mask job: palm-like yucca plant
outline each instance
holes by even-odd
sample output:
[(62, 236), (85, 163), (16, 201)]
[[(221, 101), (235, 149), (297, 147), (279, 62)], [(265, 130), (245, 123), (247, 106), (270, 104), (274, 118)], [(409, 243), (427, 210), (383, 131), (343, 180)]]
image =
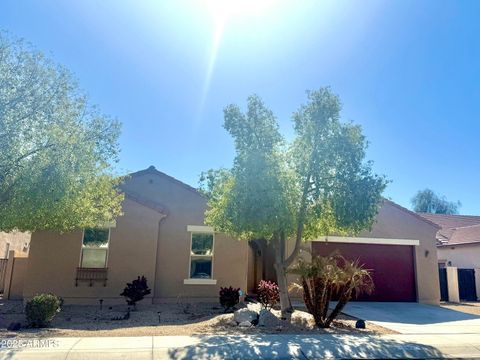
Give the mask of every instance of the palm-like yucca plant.
[[(313, 315), (316, 325), (323, 328), (329, 327), (334, 319), (338, 316), (345, 306), (353, 297), (363, 293), (371, 293), (374, 287), (370, 272), (361, 265), (358, 260), (350, 261), (346, 259), (337, 252), (324, 257), (316, 256), (312, 258), (311, 263), (301, 259), (289, 272), (299, 275), (301, 284), (294, 284), (303, 291), (303, 296), (306, 308)], [(338, 301), (334, 309), (328, 314), (330, 300), (334, 294), (338, 297)]]

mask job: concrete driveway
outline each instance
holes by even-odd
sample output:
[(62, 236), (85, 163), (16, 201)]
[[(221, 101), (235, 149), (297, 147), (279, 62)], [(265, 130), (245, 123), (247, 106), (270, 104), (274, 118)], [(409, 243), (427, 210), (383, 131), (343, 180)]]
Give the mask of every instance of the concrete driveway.
[(346, 307), (343, 312), (349, 315), (372, 322), (376, 324), (403, 334), (480, 334), (480, 316), (448, 309), (437, 306), (414, 303), (374, 302), (350, 302)]

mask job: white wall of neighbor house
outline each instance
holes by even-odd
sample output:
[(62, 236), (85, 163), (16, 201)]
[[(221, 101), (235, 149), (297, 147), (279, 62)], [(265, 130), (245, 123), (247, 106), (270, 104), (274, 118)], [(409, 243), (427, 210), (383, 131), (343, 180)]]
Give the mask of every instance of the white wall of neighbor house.
[(455, 245), (449, 246), (445, 246), (437, 248), (437, 254), (438, 260), (440, 264), (445, 264), (445, 266), (453, 266), (453, 267), (470, 269), (475, 268), (480, 268), (480, 242), (475, 244)]

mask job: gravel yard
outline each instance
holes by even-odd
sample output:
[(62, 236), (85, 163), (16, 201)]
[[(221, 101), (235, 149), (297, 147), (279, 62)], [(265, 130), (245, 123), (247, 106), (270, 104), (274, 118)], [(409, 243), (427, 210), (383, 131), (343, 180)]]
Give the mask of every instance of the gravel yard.
[[(30, 329), (23, 327), (18, 332), (6, 331), (7, 326), (13, 322), (22, 322), (22, 327), (26, 325), (21, 301), (0, 301), (0, 337), (10, 336), (29, 337), (36, 336), (40, 337), (61, 336), (75, 337), (82, 336), (127, 336), (182, 335), (213, 334), (217, 335), (287, 333), (295, 334), (310, 333), (335, 333), (348, 334), (353, 333), (388, 334), (392, 331), (367, 322), (366, 329), (355, 329), (355, 319), (341, 314), (330, 329), (319, 329), (314, 326), (313, 317), (300, 309), (296, 310), (292, 315), (291, 322), (278, 320), (278, 325), (263, 327), (255, 326), (244, 328), (237, 326), (233, 319), (233, 314), (225, 314), (218, 304), (199, 303), (195, 304), (160, 304), (152, 305), (139, 303), (137, 311), (131, 311), (128, 319), (123, 319), (126, 313), (127, 306), (121, 305), (111, 306), (104, 306), (102, 310), (97, 306), (66, 305), (56, 317), (49, 328), (43, 329)], [(274, 314), (279, 317), (280, 311), (273, 310)]]
[(458, 303), (442, 302), (439, 306), (453, 310), (471, 314), (476, 315), (480, 315), (480, 302), (466, 302)]

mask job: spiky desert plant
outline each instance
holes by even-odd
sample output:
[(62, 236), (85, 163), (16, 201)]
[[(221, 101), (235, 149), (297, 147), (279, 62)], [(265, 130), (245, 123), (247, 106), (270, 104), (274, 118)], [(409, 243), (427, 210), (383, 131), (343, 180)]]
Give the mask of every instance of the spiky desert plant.
[[(318, 327), (327, 328), (331, 325), (332, 321), (338, 316), (345, 306), (354, 296), (358, 296), (362, 293), (372, 293), (374, 286), (369, 270), (365, 269), (358, 259), (352, 261), (346, 259), (337, 252), (324, 257), (318, 256), (314, 256), (310, 262), (300, 258), (298, 262), (289, 272), (300, 276), (300, 284), (294, 284), (303, 291), (303, 298), (308, 312), (313, 315), (315, 322)], [(328, 314), (329, 304), (334, 294), (338, 297), (338, 301), (334, 309)]]

